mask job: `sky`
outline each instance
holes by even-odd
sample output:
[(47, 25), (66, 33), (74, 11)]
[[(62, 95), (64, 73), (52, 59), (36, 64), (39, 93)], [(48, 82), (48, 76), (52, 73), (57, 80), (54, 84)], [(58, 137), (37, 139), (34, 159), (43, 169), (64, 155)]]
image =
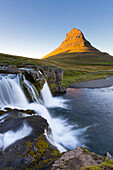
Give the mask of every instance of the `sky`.
[(67, 33), (73, 28), (77, 28), (81, 30), (88, 41), (95, 47), (103, 52), (107, 52), (113, 56), (113, 0), (0, 0), (0, 53), (3, 53), (28, 57), (35, 58), (40, 58), (46, 55), (51, 52), (59, 46), (65, 38)]

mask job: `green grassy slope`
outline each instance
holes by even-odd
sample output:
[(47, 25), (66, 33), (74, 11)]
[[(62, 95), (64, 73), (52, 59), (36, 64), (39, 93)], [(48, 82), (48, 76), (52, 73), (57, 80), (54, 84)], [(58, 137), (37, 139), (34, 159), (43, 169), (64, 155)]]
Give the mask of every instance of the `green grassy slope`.
[(26, 64), (24, 65), (29, 64), (40, 65), (44, 64), (44, 61), (37, 59), (29, 58), (20, 56), (16, 56), (7, 54), (0, 53), (0, 63), (11, 64), (13, 64), (17, 66), (21, 66), (21, 64)]
[(63, 53), (56, 55), (43, 59), (44, 62), (48, 62), (53, 64), (51, 65), (56, 65), (64, 69), (64, 74), (63, 85), (64, 85), (68, 86), (70, 84), (77, 83), (81, 81), (86, 81), (94, 79), (105, 78), (112, 74), (113, 68), (113, 57), (106, 53), (99, 52), (95, 53), (92, 53), (85, 52), (81, 53)]
[(109, 75), (113, 74), (112, 72), (113, 70), (113, 57), (109, 55), (106, 53), (66, 53), (68, 54), (65, 53), (54, 56), (49, 57), (45, 59), (35, 59), (18, 56), (9, 55), (0, 53), (0, 63), (6, 63), (7, 65), (12, 64), (13, 64), (18, 67), (29, 64), (40, 65), (50, 65), (59, 67), (63, 69), (64, 71), (63, 85), (67, 86), (67, 88), (69, 84), (77, 83), (81, 81), (86, 81), (94, 79), (102, 78), (106, 78)]

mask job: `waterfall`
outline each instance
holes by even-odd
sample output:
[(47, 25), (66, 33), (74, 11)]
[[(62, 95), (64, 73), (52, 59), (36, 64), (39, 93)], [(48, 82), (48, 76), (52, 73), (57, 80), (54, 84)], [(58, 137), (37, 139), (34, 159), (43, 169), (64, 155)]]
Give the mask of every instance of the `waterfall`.
[(17, 75), (13, 75), (9, 74), (10, 75), (0, 75), (0, 106), (1, 108), (7, 106), (11, 106), (9, 105), (13, 106), (22, 107), (24, 103), (24, 106), (28, 105), (28, 101), (20, 85), (20, 80), (19, 75), (15, 76)]
[[(65, 108), (66, 106), (63, 99), (59, 97), (53, 97), (48, 86), (47, 82), (45, 82), (45, 83), (42, 90), (41, 91), (42, 101), (35, 87), (28, 81), (23, 76), (23, 80), (33, 100), (31, 104), (28, 100), (22, 88), (20, 79), (21, 75), (5, 75), (1, 74), (0, 77), (0, 108), (3, 109), (8, 106), (8, 107), (12, 108), (23, 109), (25, 110), (30, 109), (35, 111), (35, 113), (41, 116), (46, 119), (52, 131), (52, 141), (49, 135), (48, 137), (49, 141), (55, 145), (56, 145), (58, 149), (62, 152), (66, 150), (65, 148), (73, 149), (77, 146), (79, 142), (75, 135), (78, 131), (74, 130), (72, 125), (68, 125), (66, 121), (59, 117), (55, 118), (52, 117), (47, 108), (50, 107), (58, 107)], [(4, 148), (10, 145), (11, 143), (23, 138), (26, 135), (24, 134), (29, 135), (31, 132), (30, 126), (29, 128), (28, 125), (23, 125), (23, 129), (20, 129), (16, 132), (9, 131), (3, 134), (0, 134), (0, 145)], [(1, 117), (0, 122), (3, 122), (7, 117), (7, 115)], [(7, 135), (8, 137), (7, 141), (6, 139)], [(13, 136), (14, 140), (11, 140)], [(28, 133), (25, 132), (28, 131)]]
[(42, 90), (41, 91), (42, 98), (45, 106), (50, 106), (51, 104), (52, 102), (53, 104), (53, 98), (49, 88), (46, 81), (45, 82), (45, 83)]
[(41, 103), (41, 101), (39, 97), (39, 94), (37, 90), (34, 85), (30, 83), (30, 82), (26, 80), (25, 76), (23, 76), (25, 85), (26, 85), (27, 90), (28, 88), (28, 92), (29, 92), (31, 97), (34, 102), (36, 101), (37, 103)]
[(63, 103), (65, 102), (62, 98), (58, 97), (53, 97), (50, 90), (48, 85), (46, 81), (45, 82), (45, 83), (42, 90), (41, 91), (40, 90), (43, 101), (43, 103), (45, 107), (50, 108), (59, 107), (64, 108), (67, 106)]

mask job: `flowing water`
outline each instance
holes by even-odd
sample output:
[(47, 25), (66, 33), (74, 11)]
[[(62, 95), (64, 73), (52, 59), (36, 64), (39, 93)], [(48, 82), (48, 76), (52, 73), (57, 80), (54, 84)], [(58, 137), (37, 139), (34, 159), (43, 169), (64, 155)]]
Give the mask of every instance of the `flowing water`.
[(103, 155), (107, 152), (109, 152), (112, 156), (113, 154), (113, 87), (108, 87), (110, 88), (90, 89), (68, 89), (66, 94), (62, 97), (69, 100), (67, 103), (69, 108), (68, 110), (63, 111), (59, 109), (53, 110), (51, 112), (53, 111), (53, 115), (57, 117), (59, 114), (64, 118), (62, 119), (67, 119), (68, 124), (77, 124), (79, 128), (83, 129), (85, 127), (89, 127), (82, 136), (84, 138), (84, 142), (83, 143), (89, 150), (97, 153)]
[[(51, 143), (57, 146), (58, 149), (62, 152), (66, 150), (67, 149), (72, 149), (79, 145), (81, 145), (83, 141), (82, 140), (80, 136), (84, 133), (87, 128), (87, 127), (80, 129), (75, 125), (70, 124), (70, 126), (67, 122), (67, 120), (59, 116), (56, 117), (52, 116), (51, 112), (47, 109), (51, 108), (55, 109), (56, 108), (60, 108), (64, 110), (64, 113), (67, 109), (68, 111), (68, 106), (64, 103), (68, 100), (65, 99), (65, 100), (61, 97), (52, 97), (52, 95), (47, 84), (47, 82), (46, 81), (43, 88), (41, 91), (41, 99), (36, 89), (31, 83), (26, 80), (24, 76), (20, 75), (14, 75), (8, 74), (10, 75), (5, 75), (1, 74), (0, 77), (0, 106), (1, 110), (3, 110), (7, 107), (21, 109), (25, 109), (23, 110), (29, 109), (34, 110), (36, 114), (40, 115), (45, 118), (48, 122), (52, 132), (51, 136), (47, 136)], [(32, 132), (32, 128), (30, 127), (24, 122), (23, 127), (15, 132), (13, 131), (9, 131), (0, 134), (0, 146), (3, 150), (4, 149), (14, 142), (27, 136)], [(34, 102), (30, 103), (25, 95), (23, 90), (22, 87), (22, 82), (23, 80), (33, 101)], [(0, 123), (7, 119), (7, 114), (0, 116)]]
[[(58, 149), (62, 152), (69, 149), (73, 149), (78, 146), (83, 146), (87, 148), (91, 151), (93, 151), (99, 154), (103, 154), (106, 152), (110, 152), (113, 156), (113, 94), (113, 87), (101, 89), (68, 89), (66, 94), (60, 97), (53, 97), (46, 81), (43, 88), (41, 91), (41, 97), (38, 93), (35, 87), (21, 75), (10, 75), (0, 74), (0, 110), (3, 110), (7, 107), (27, 110), (28, 109), (34, 110), (36, 114), (40, 115), (47, 120), (52, 131), (52, 134), (46, 135), (48, 139), (52, 144), (56, 145)], [(11, 130), (5, 132), (0, 134), (0, 148), (4, 149), (14, 142), (27, 136), (32, 132), (32, 128), (24, 121), (22, 127), (17, 130), (16, 132)], [(23, 80), (25, 84), (31, 97), (33, 102), (29, 102), (23, 90), (22, 85)], [(0, 117), (0, 123), (4, 122), (10, 114), (5, 114)]]

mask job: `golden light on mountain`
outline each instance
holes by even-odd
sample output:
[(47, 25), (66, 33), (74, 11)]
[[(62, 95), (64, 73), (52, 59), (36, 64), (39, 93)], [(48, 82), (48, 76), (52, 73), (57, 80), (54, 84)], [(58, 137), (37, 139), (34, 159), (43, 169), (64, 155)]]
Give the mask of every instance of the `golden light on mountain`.
[(43, 59), (48, 57), (56, 55), (62, 53), (70, 53), (85, 52), (99, 52), (99, 50), (98, 50), (92, 46), (91, 45), (85, 38), (83, 34), (79, 29), (73, 28), (66, 36), (65, 40), (62, 43), (59, 47), (52, 52), (47, 55), (43, 57)]

